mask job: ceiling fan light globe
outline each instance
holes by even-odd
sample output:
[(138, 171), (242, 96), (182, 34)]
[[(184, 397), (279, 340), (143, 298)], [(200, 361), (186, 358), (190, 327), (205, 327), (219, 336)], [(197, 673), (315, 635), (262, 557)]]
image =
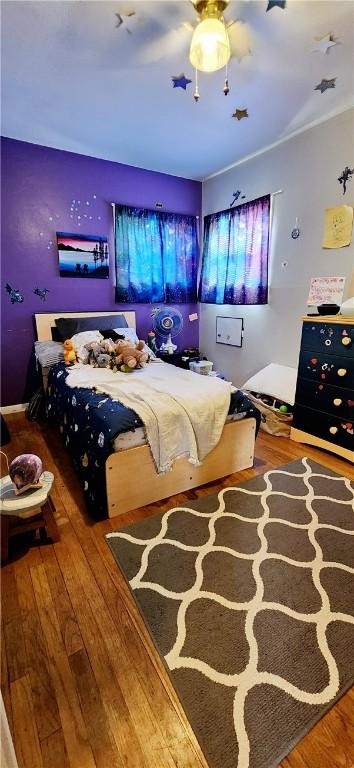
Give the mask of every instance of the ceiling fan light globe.
[(230, 46), (228, 34), (223, 20), (215, 18), (208, 18), (203, 20), (197, 25), (192, 38), (190, 50), (190, 61), (194, 68), (200, 71), (207, 72), (213, 72), (225, 66), (229, 60), (230, 56)]

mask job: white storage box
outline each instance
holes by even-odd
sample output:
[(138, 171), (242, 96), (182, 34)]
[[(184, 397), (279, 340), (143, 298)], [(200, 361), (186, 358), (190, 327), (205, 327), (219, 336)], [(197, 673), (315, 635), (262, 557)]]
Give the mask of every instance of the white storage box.
[(191, 371), (204, 375), (208, 375), (212, 370), (213, 364), (211, 361), (206, 360), (202, 360), (197, 362), (193, 361), (189, 363), (189, 367)]

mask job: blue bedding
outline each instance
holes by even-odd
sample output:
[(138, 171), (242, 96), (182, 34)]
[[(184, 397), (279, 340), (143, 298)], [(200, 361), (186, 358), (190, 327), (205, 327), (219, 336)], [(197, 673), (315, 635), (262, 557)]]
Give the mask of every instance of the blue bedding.
[[(69, 388), (65, 382), (69, 371), (62, 362), (52, 366), (49, 374), (47, 396), (47, 417), (60, 431), (83, 486), (88, 512), (95, 519), (107, 518), (107, 505), (105, 475), (105, 461), (112, 452), (112, 443), (119, 434), (144, 426), (136, 413), (103, 394), (97, 394), (94, 389), (76, 388)], [(237, 391), (231, 395), (229, 414), (244, 414), (248, 418), (252, 417), (256, 419), (258, 433), (261, 417), (259, 412), (244, 393)]]

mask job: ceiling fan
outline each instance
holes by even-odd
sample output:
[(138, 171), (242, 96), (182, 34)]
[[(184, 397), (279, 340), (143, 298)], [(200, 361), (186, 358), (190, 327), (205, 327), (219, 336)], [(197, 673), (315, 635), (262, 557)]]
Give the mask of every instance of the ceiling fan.
[[(247, 24), (238, 19), (224, 19), (224, 13), (231, 4), (228, 0), (195, 0), (187, 4), (173, 4), (173, 19), (171, 27), (171, 10), (168, 15), (163, 13), (151, 15), (151, 4), (140, 6), (134, 3), (129, 10), (125, 9), (116, 14), (117, 20), (116, 26), (130, 32), (134, 30), (128, 25), (133, 14), (141, 23), (135, 30), (142, 39), (139, 46), (138, 59), (144, 64), (151, 64), (181, 54), (189, 55), (191, 63), (196, 70), (203, 72), (212, 72), (224, 66), (230, 58), (235, 58), (239, 61), (251, 52), (249, 28)], [(195, 20), (189, 12), (187, 20), (180, 16), (181, 9), (185, 15), (189, 6), (191, 12), (198, 14)], [(147, 33), (149, 39), (146, 43)]]
[[(199, 101), (198, 78), (198, 72), (210, 73), (226, 67), (223, 93), (227, 96), (229, 89), (227, 66), (230, 58), (235, 58), (239, 61), (251, 52), (250, 39), (248, 25), (237, 19), (224, 19), (224, 13), (228, 8), (230, 0), (191, 0), (189, 8), (197, 14), (196, 24), (192, 19), (178, 21), (179, 7), (185, 6), (174, 4), (174, 23), (171, 29), (171, 17), (167, 17), (160, 13), (157, 17), (145, 14), (149, 6), (145, 6), (142, 15), (140, 10), (120, 12), (120, 17), (136, 14), (144, 23), (140, 28), (142, 32), (145, 28), (144, 38), (149, 33), (149, 42), (142, 41), (139, 47), (138, 58), (144, 65), (152, 64), (177, 55), (188, 55), (188, 48), (190, 62), (195, 70), (195, 89), (194, 96), (195, 102)], [(119, 26), (119, 14), (116, 14), (118, 19)]]

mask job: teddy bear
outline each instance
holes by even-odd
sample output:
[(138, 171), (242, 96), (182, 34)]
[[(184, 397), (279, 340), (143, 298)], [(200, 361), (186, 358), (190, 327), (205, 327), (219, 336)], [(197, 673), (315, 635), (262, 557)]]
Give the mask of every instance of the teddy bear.
[(145, 367), (146, 364), (149, 358), (148, 354), (144, 350), (145, 344), (143, 341), (139, 341), (137, 345), (134, 346), (125, 340), (123, 341), (120, 340), (116, 343), (115, 348), (114, 365), (118, 367), (123, 366), (132, 369), (139, 367)]
[(72, 364), (76, 362), (76, 352), (73, 344), (71, 340), (69, 339), (64, 341), (64, 361), (67, 366)]

